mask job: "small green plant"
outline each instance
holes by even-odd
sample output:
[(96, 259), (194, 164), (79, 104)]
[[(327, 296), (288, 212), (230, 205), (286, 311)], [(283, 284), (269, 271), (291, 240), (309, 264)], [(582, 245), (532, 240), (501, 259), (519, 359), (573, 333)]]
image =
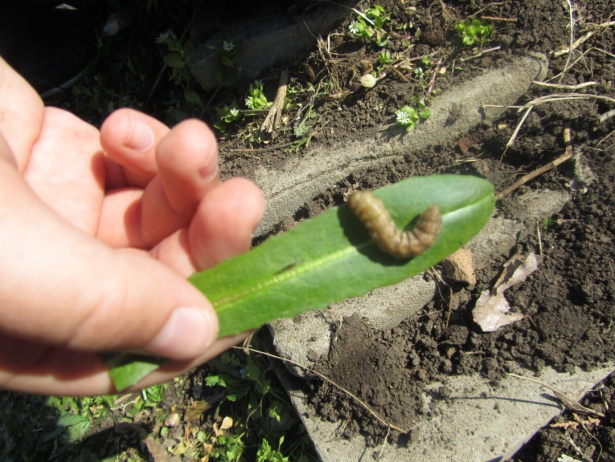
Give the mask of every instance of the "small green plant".
[(216, 119), (214, 122), (214, 127), (222, 133), (226, 133), (229, 125), (236, 121), (241, 119), (242, 115), (239, 109), (238, 103), (234, 100), (230, 105), (218, 106), (215, 108), (216, 112)]
[(365, 39), (370, 39), (375, 36), (375, 43), (379, 46), (384, 47), (388, 42), (386, 33), (383, 29), (384, 25), (389, 21), (389, 16), (381, 5), (374, 5), (363, 13), (357, 11), (358, 17), (349, 26), (350, 32), (356, 36)]
[(392, 55), (389, 51), (385, 50), (385, 51), (380, 52), (377, 59), (378, 59), (378, 63), (377, 68), (378, 72), (380, 72), (384, 71), (387, 67), (393, 63), (394, 59)]
[(542, 225), (543, 230), (548, 231), (549, 231), (555, 226), (555, 222), (552, 217), (547, 217), (543, 219), (543, 227)]
[(399, 109), (395, 114), (397, 124), (403, 127), (408, 131), (412, 130), (420, 120), (426, 120), (431, 114), (430, 109), (426, 107), (424, 100), (420, 100), (417, 105), (416, 109), (407, 105)]
[(482, 45), (491, 34), (493, 30), (493, 26), (489, 25), (489, 24), (478, 19), (473, 19), (457, 23), (454, 27), (464, 45), (471, 46), (478, 44)]
[(285, 457), (282, 453), (280, 449), (284, 441), (284, 436), (281, 436), (278, 442), (278, 448), (274, 450), (266, 439), (262, 439), (261, 445), (257, 453), (257, 462), (287, 462), (290, 460), (289, 457)]
[(239, 60), (241, 56), (242, 48), (241, 43), (231, 40), (223, 41), (221, 45), (219, 58), (214, 68), (214, 78), (220, 86), (227, 87), (235, 83), (239, 74)]
[[(248, 446), (254, 447), (254, 443), (259, 446), (257, 460), (268, 461), (287, 461), (281, 450), (284, 438), (279, 435), (293, 424), (293, 414), (282, 389), (271, 380), (272, 373), (271, 364), (261, 355), (244, 355), (240, 353), (227, 352), (208, 363), (214, 372), (206, 378), (206, 385), (212, 387), (221, 387), (225, 389), (225, 399), (219, 404), (215, 413), (217, 416), (224, 415), (226, 402), (233, 403), (234, 407), (245, 406), (246, 422), (233, 422), (229, 417), (225, 417), (218, 427), (214, 426), (214, 438), (209, 439), (214, 443), (210, 455), (225, 453), (235, 456), (224, 460), (238, 460), (246, 457), (245, 451)], [(278, 449), (274, 449), (267, 439), (279, 439)], [(247, 421), (258, 421), (258, 425), (253, 425)], [(252, 457), (245, 460), (254, 460)]]
[(425, 77), (425, 72), (423, 68), (422, 67), (418, 67), (413, 70), (413, 76), (419, 80), (423, 80)]
[(172, 122), (178, 122), (190, 116), (185, 108), (186, 104), (196, 106), (199, 110), (203, 105), (203, 101), (197, 91), (198, 87), (194, 78), (190, 71), (188, 64), (191, 51), (189, 45), (184, 45), (172, 31), (168, 30), (157, 38), (157, 43), (167, 48), (163, 52), (163, 63), (171, 69), (171, 80), (177, 87), (179, 91), (171, 90), (170, 96), (170, 100), (166, 111)]
[[(267, 410), (267, 416), (279, 422), (282, 417), (281, 404), (283, 400), (271, 387), (271, 381), (269, 377), (271, 370), (269, 363), (262, 357), (250, 355), (242, 358), (230, 351), (221, 355), (220, 362), (214, 361), (212, 366), (224, 372), (217, 375), (211, 375), (206, 378), (206, 386), (221, 386), (227, 390), (226, 400), (236, 402), (245, 398), (249, 412), (259, 411), (253, 417), (265, 417), (262, 411)], [(261, 405), (264, 399), (268, 401), (267, 406)]]
[(263, 110), (267, 109), (271, 107), (272, 103), (268, 101), (264, 93), (263, 87), (263, 83), (257, 80), (252, 84), (250, 84), (248, 92), (248, 96), (246, 97), (245, 104), (249, 109), (257, 111), (258, 110)]

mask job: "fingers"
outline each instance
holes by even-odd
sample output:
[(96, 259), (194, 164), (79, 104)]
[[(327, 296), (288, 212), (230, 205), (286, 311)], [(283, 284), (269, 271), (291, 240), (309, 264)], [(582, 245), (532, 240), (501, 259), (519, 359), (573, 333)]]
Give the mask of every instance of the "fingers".
[[(160, 143), (157, 150), (157, 162), (160, 175), (161, 185), (167, 200), (173, 210), (183, 215), (192, 216), (199, 202), (206, 192), (217, 185), (219, 177), (217, 143), (212, 131), (202, 122), (195, 120), (188, 120), (176, 126)], [(155, 209), (156, 202), (150, 205), (145, 201), (150, 200), (155, 202), (156, 198), (144, 197), (144, 207), (150, 206)]]
[[(5, 162), (0, 162), (0, 177), (4, 186), (12, 195), (0, 197), (1, 216), (11, 217), (0, 228), (0, 261), (12, 263), (0, 267), (0, 333), (38, 343), (80, 351), (143, 351), (177, 360), (191, 359), (201, 355), (217, 337), (217, 319), (212, 307), (200, 292), (179, 275), (142, 252), (133, 250), (113, 250), (71, 226), (48, 209), (34, 194), (14, 169)], [(34, 365), (41, 359), (21, 351), (21, 359)]]
[(223, 183), (205, 195), (189, 226), (178, 231), (155, 247), (151, 252), (152, 256), (169, 266), (185, 277), (193, 273), (213, 266), (231, 257), (241, 254), (250, 248), (252, 235), (259, 223), (265, 208), (265, 201), (262, 193), (256, 185), (246, 179), (234, 178)]
[(135, 186), (144, 186), (157, 174), (158, 170), (155, 157), (156, 145), (169, 131), (168, 127), (155, 119), (133, 109), (119, 109), (112, 113), (103, 123), (100, 130), (100, 143), (109, 158), (116, 162), (121, 168), (111, 169), (108, 173), (107, 188), (112, 189), (128, 185)]
[(209, 128), (202, 122), (191, 120), (181, 123), (172, 129), (157, 145), (155, 159), (158, 174), (148, 183), (143, 192), (136, 188), (111, 191), (104, 201), (97, 236), (106, 243), (116, 247), (129, 246), (148, 249), (189, 223), (202, 197), (218, 183), (217, 149), (215, 138)]

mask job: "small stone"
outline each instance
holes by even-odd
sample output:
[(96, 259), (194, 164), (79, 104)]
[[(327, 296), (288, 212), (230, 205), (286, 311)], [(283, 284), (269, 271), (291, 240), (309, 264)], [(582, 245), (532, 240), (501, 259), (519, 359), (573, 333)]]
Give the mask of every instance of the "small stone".
[(361, 77), (360, 82), (361, 80), (361, 85), (367, 88), (371, 88), (375, 86), (378, 80), (371, 74), (366, 74)]
[(176, 412), (172, 412), (174, 413), (169, 414), (165, 420), (164, 423), (165, 426), (173, 428), (178, 426), (179, 425), (181, 420), (180, 415)]
[(468, 249), (460, 249), (452, 254), (443, 261), (445, 273), (447, 278), (456, 282), (461, 282), (473, 286), (476, 284), (476, 279), (472, 257), (472, 252)]

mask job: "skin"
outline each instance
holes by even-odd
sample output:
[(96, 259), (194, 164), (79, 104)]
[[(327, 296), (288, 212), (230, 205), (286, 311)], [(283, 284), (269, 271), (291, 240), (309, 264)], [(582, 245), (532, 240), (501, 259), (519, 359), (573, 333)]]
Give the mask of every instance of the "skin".
[(170, 129), (149, 116), (130, 109), (121, 109), (110, 115), (99, 130), (65, 111), (45, 106), (34, 90), (0, 58), (0, 261), (0, 387), (43, 394), (74, 395), (106, 394), (115, 391), (97, 351), (132, 351), (163, 356), (172, 359), (137, 385), (142, 387), (165, 381), (211, 359), (244, 337), (216, 339), (217, 319), (209, 301), (184, 278), (248, 250), (253, 232), (263, 214), (264, 200), (261, 191), (248, 180), (237, 178), (219, 183), (216, 139), (206, 124), (190, 119)]

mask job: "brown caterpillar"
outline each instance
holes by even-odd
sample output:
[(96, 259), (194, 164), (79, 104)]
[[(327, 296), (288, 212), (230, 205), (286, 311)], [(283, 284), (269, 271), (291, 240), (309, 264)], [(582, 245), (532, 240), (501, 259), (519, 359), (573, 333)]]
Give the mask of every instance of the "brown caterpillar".
[(417, 256), (435, 243), (440, 232), (442, 220), (439, 208), (431, 204), (419, 218), (414, 228), (408, 231), (399, 230), (386, 208), (385, 204), (370, 191), (354, 191), (349, 195), (347, 200), (350, 208), (367, 229), (371, 237), (384, 252), (399, 258), (407, 258)]

